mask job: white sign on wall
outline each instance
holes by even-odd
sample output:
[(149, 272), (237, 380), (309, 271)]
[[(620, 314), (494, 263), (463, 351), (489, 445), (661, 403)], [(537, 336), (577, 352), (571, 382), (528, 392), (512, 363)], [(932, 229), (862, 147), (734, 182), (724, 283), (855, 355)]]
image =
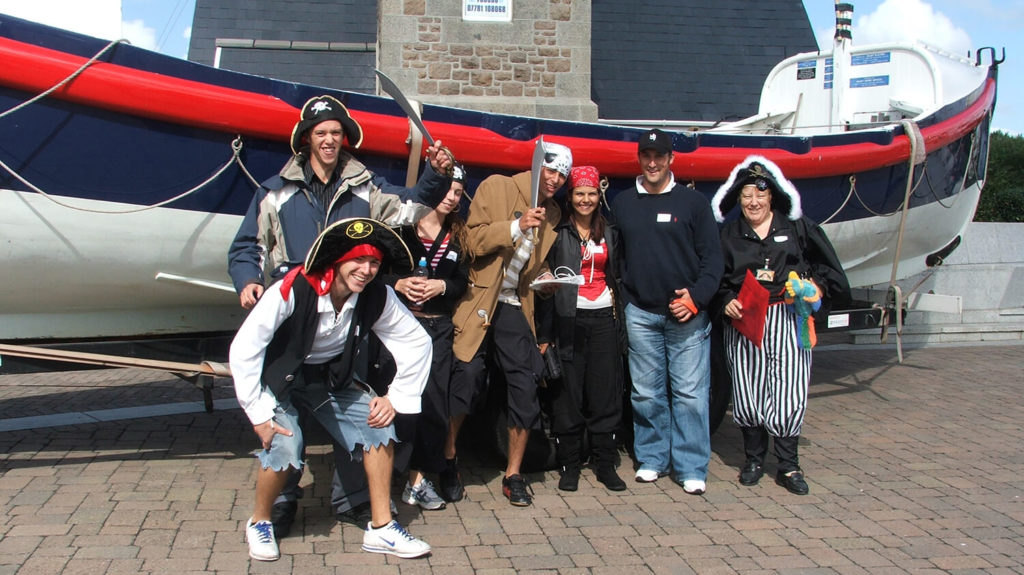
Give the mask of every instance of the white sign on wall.
[(510, 22), (512, 17), (512, 0), (463, 0), (463, 19), (467, 21)]

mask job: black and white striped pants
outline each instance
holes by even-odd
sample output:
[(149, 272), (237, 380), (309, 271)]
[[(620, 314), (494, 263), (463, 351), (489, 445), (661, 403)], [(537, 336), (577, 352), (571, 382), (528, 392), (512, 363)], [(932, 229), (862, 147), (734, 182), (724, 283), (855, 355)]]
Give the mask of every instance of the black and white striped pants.
[(800, 347), (797, 324), (798, 316), (783, 304), (775, 304), (768, 307), (763, 339), (760, 349), (730, 325), (725, 325), (724, 336), (725, 351), (732, 379), (734, 421), (741, 427), (764, 427), (773, 437), (794, 437), (800, 434), (806, 408), (813, 351)]

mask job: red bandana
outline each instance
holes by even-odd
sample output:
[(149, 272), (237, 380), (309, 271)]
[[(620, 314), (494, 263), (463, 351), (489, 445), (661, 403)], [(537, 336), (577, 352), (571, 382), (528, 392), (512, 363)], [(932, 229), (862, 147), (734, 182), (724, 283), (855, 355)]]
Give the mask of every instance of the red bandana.
[(280, 289), (284, 300), (287, 302), (293, 283), (300, 272), (319, 296), (327, 294), (334, 279), (335, 267), (340, 263), (366, 256), (373, 256), (379, 261), (383, 261), (383, 251), (371, 244), (358, 244), (341, 256), (335, 262), (319, 273), (307, 273), (303, 266), (298, 266), (289, 271), (284, 278)]
[(570, 175), (570, 183), (571, 189), (582, 186), (599, 188), (600, 176), (596, 167), (592, 166), (579, 166), (572, 169)]

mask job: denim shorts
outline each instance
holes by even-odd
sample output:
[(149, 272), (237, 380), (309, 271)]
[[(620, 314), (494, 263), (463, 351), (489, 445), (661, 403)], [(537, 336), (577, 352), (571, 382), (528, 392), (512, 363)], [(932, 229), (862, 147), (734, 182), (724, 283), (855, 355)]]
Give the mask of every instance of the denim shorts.
[(298, 469), (302, 468), (303, 437), (299, 422), (299, 409), (307, 410), (310, 416), (357, 460), (361, 460), (362, 456), (356, 446), (361, 446), (363, 451), (397, 441), (394, 424), (381, 428), (373, 428), (368, 425), (369, 401), (376, 396), (373, 391), (355, 383), (337, 392), (331, 393), (323, 382), (293, 387), (288, 398), (280, 402), (275, 411), (274, 421), (276, 426), (291, 431), (294, 435), (275, 434), (269, 450), (261, 449), (258, 454), (262, 468), (280, 471), (290, 466)]

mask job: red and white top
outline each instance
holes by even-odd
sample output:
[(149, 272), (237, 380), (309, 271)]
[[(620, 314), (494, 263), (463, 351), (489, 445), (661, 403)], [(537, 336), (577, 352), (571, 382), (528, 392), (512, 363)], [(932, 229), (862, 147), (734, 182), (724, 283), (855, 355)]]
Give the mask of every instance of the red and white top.
[(584, 279), (584, 283), (579, 287), (577, 301), (577, 309), (600, 309), (612, 306), (612, 297), (607, 285), (605, 269), (607, 264), (608, 255), (604, 239), (598, 244), (591, 240), (581, 243), (581, 255), (580, 274)]

